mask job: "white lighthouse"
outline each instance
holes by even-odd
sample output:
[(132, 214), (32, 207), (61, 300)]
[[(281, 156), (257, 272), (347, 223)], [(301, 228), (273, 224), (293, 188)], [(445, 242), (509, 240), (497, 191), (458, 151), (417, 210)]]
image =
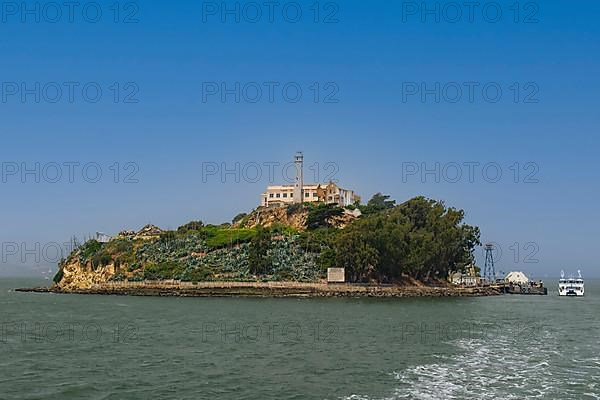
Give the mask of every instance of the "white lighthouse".
[(295, 156), (296, 176), (294, 186), (293, 199), (293, 203), (298, 204), (303, 202), (303, 185), (304, 187), (303, 178), (303, 156), (302, 152), (297, 152)]

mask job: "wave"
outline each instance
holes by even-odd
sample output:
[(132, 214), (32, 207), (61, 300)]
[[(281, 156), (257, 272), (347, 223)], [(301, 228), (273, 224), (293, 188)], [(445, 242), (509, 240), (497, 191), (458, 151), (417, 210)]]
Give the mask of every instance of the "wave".
[(355, 394), (340, 398), (346, 400), (381, 400), (414, 399), (430, 400), (445, 399), (477, 400), (482, 399), (533, 399), (556, 398), (580, 398), (586, 396), (590, 398), (600, 399), (600, 365), (598, 357), (590, 355), (589, 349), (581, 349), (576, 358), (565, 356), (570, 349), (560, 349), (560, 344), (548, 337), (539, 337), (537, 342), (532, 342), (532, 338), (517, 338), (509, 336), (495, 337), (493, 341), (486, 341), (479, 339), (462, 339), (447, 343), (456, 349), (455, 355), (438, 355), (438, 362), (413, 366), (401, 371), (395, 371), (390, 374), (394, 379), (395, 388), (390, 395), (382, 399), (377, 399), (364, 395)]

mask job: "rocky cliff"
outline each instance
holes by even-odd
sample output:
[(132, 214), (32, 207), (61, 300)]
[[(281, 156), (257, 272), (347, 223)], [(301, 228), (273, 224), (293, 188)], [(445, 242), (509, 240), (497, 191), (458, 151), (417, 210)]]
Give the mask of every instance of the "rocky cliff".
[(87, 265), (81, 264), (77, 258), (68, 260), (68, 262), (61, 266), (62, 277), (59, 281), (55, 283), (56, 287), (64, 291), (73, 291), (83, 289), (90, 289), (94, 285), (108, 282), (115, 274), (115, 267), (114, 263), (102, 267), (94, 270), (89, 263)]
[[(287, 207), (279, 207), (271, 208), (259, 207), (250, 214), (233, 224), (233, 227), (241, 227), (252, 228), (257, 226), (270, 227), (277, 225), (282, 225), (292, 227), (299, 231), (307, 230), (311, 217), (318, 213), (319, 209), (327, 210), (329, 207), (322, 207), (311, 205), (291, 205)], [(323, 220), (322, 224), (337, 228), (343, 228), (361, 215), (360, 211), (357, 208), (352, 210), (339, 207), (330, 207), (329, 209), (338, 212), (322, 213)]]

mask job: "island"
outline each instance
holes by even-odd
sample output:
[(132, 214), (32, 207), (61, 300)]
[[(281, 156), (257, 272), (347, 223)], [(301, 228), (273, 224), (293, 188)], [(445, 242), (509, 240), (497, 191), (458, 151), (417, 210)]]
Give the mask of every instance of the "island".
[[(113, 237), (102, 235), (76, 245), (73, 251), (60, 262), (52, 286), (45, 288), (19, 289), (24, 291), (89, 294), (179, 296), (347, 297), (482, 296), (500, 294), (499, 290), (490, 286), (467, 287), (450, 283), (448, 277), (455, 272), (464, 272), (474, 264), (474, 248), (480, 244), (480, 228), (464, 223), (464, 211), (424, 197), (415, 197), (398, 205), (386, 195), (377, 192), (365, 205), (356, 200), (353, 204), (343, 204), (338, 201), (308, 201), (261, 205), (249, 213), (236, 215), (231, 222), (215, 225), (192, 221), (174, 230), (164, 230), (150, 224), (137, 231), (123, 231)], [(344, 268), (343, 282), (327, 282), (327, 271), (332, 268)]]

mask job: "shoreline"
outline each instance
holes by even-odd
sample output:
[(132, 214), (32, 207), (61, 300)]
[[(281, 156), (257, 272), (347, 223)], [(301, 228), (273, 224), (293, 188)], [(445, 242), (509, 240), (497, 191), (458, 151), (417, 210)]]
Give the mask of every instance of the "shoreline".
[(69, 294), (114, 295), (173, 297), (248, 297), (281, 298), (360, 297), (395, 298), (426, 297), (478, 297), (500, 295), (501, 291), (492, 287), (474, 287), (462, 288), (458, 287), (383, 285), (310, 283), (296, 282), (199, 282), (195, 284), (190, 282), (167, 283), (161, 282), (112, 282), (105, 284), (96, 284), (88, 288), (67, 288), (53, 287), (19, 288), (14, 291), (21, 292)]

